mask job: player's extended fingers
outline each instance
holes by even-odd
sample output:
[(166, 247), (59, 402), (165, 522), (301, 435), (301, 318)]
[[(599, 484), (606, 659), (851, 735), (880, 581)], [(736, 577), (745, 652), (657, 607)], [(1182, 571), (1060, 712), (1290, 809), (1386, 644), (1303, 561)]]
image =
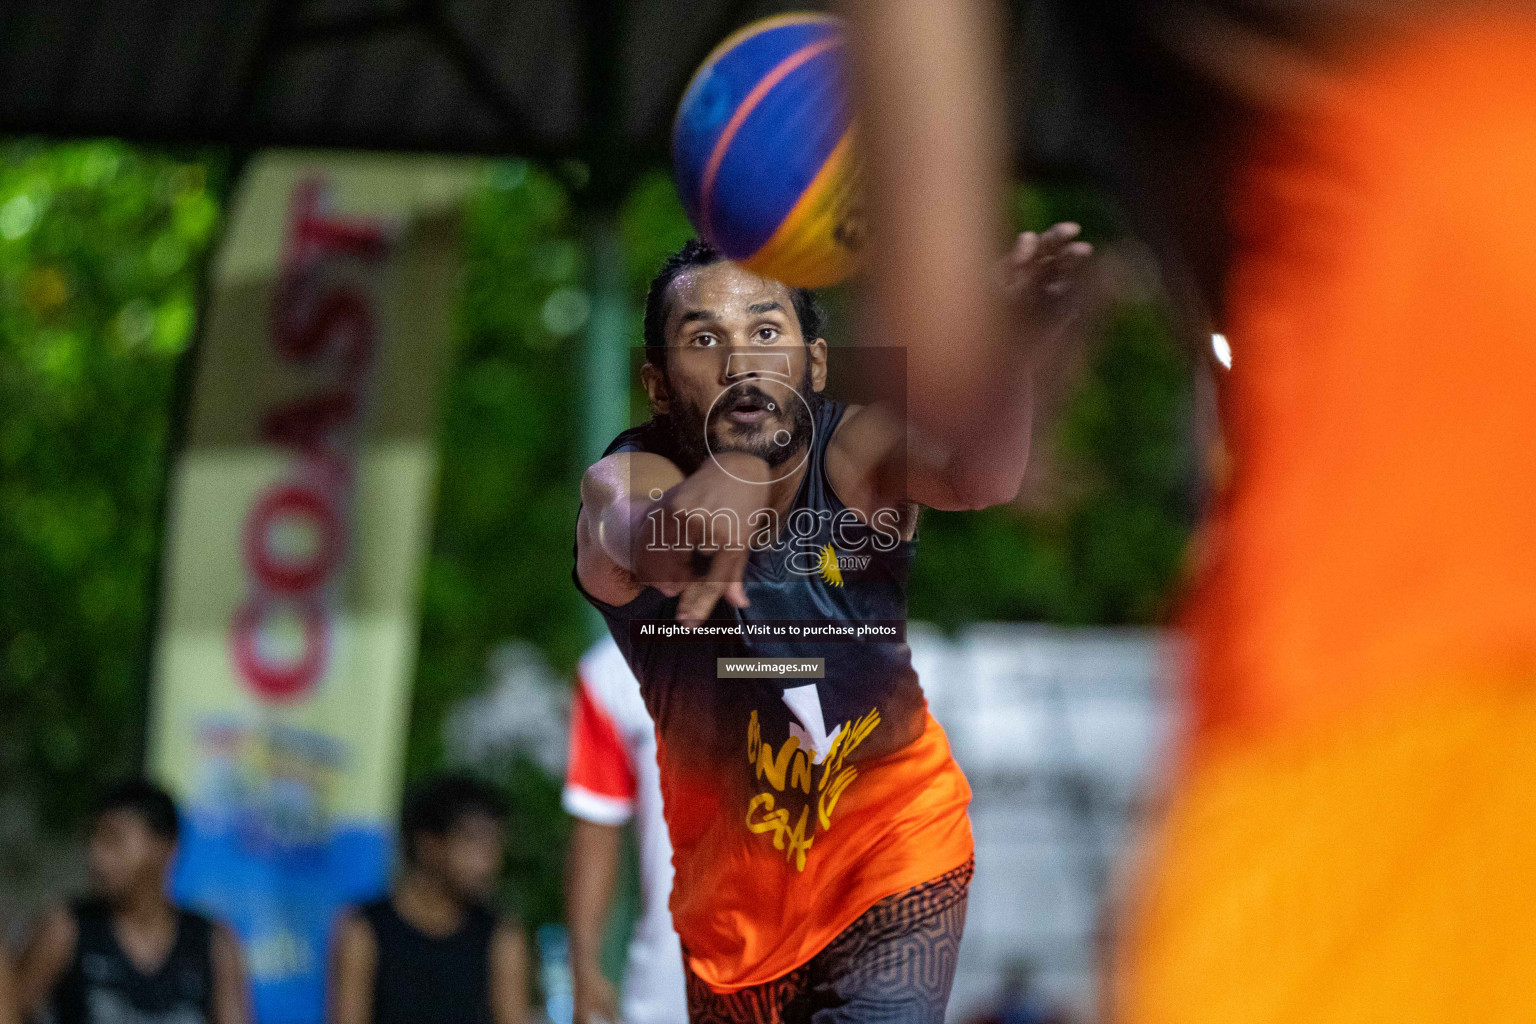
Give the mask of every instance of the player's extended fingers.
[(1081, 240), (1077, 240), (1070, 243), (1063, 248), (1057, 258), (1061, 262), (1073, 265), (1080, 265), (1091, 259), (1094, 253), (1094, 248), (1092, 244)]
[(1055, 291), (1057, 286), (1064, 284), (1071, 286), (1081, 282), (1093, 256), (1093, 247), (1087, 243), (1075, 242), (1058, 254), (1048, 258), (1039, 268), (1039, 279), (1047, 292)]
[(995, 284), (1010, 296), (1016, 295), (1027, 285), (1030, 261), (1038, 245), (1038, 236), (1032, 232), (1023, 232), (1017, 236), (1013, 247), (1008, 253), (994, 264)]
[(689, 626), (696, 626), (707, 620), (720, 600), (724, 599), (734, 607), (745, 607), (745, 593), (740, 581), (700, 581), (685, 587), (680, 598), (676, 616), (676, 621)]
[(712, 560), (706, 577), (683, 588), (676, 616), (677, 620), (687, 625), (696, 625), (707, 619), (718, 602), (723, 598), (734, 607), (741, 608), (747, 607), (748, 603), (742, 579), (746, 567), (747, 551), (727, 548), (717, 552)]
[(1074, 222), (1060, 222), (1052, 226), (1041, 234), (1039, 249), (1044, 254), (1052, 253), (1061, 249), (1078, 238), (1081, 233), (1081, 226)]
[(1026, 263), (1031, 259), (1039, 248), (1040, 236), (1033, 231), (1025, 231), (1018, 235), (1008, 257), (1008, 262), (1016, 265)]
[(1065, 223), (1055, 225), (1040, 235), (1039, 241), (1028, 264), (1035, 269), (1051, 262), (1062, 255), (1067, 249), (1074, 245), (1081, 230), (1075, 223)]
[(745, 608), (749, 604), (743, 583), (748, 557), (747, 549), (725, 549), (715, 558), (715, 564), (711, 566), (710, 579), (722, 584), (721, 595), (735, 608)]
[(682, 590), (676, 614), (676, 620), (683, 625), (696, 626), (707, 619), (723, 593), (725, 585), (716, 581), (701, 581), (686, 585)]
[(702, 577), (710, 565), (710, 554), (694, 551), (668, 551), (665, 557), (654, 558), (640, 582), (655, 588), (666, 597), (678, 597), (690, 583)]
[(1039, 259), (1031, 269), (1037, 286), (1049, 292), (1053, 290), (1051, 286), (1063, 281), (1070, 282), (1080, 280), (1091, 263), (1094, 251), (1089, 243), (1075, 242), (1060, 251)]
[(1031, 291), (1041, 291), (1051, 295), (1059, 289), (1046, 286), (1052, 278), (1064, 273), (1075, 273), (1080, 262), (1093, 251), (1091, 245), (1076, 240), (1081, 231), (1080, 226), (1070, 221), (1054, 225), (1040, 236), (1029, 232), (1022, 233), (1005, 263), (1006, 271), (1005, 286), (1011, 297), (1021, 298)]

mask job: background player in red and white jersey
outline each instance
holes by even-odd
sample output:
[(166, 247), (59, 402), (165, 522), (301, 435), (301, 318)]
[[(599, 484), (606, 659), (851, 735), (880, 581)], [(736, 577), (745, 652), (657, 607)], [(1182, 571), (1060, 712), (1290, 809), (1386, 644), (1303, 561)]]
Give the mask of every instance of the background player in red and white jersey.
[[(566, 900), (575, 1001), (575, 1024), (594, 1024), (605, 1019), (630, 1024), (682, 1024), (688, 1019), (680, 944), (667, 907), (673, 879), (672, 851), (662, 813), (654, 725), (646, 710), (637, 681), (611, 637), (606, 636), (589, 650), (578, 666), (564, 807), (576, 819), (568, 854)], [(642, 909), (629, 946), (621, 1003), (599, 967), (599, 954), (618, 869), (623, 826), (634, 821), (640, 864)]]

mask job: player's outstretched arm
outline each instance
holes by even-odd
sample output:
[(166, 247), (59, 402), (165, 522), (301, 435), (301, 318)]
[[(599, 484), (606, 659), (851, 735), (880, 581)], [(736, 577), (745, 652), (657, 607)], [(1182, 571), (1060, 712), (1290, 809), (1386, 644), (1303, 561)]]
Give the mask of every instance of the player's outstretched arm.
[[(767, 483), (773, 476), (763, 459), (737, 452), (714, 455), (689, 477), (668, 460), (648, 452), (612, 454), (590, 468), (582, 481), (582, 505), (577, 532), (577, 573), (588, 593), (607, 604), (628, 604), (647, 586), (680, 598), (676, 619), (691, 625), (706, 619), (720, 599), (744, 608), (748, 600), (741, 582), (748, 555), (747, 534), (754, 515), (769, 507)], [(685, 520), (688, 526), (678, 530), (673, 524)]]
[[(898, 502), (911, 502), (942, 510), (978, 509), (1010, 501), (1018, 495), (1030, 459), (1038, 369), (1065, 359), (1064, 350), (1081, 311), (1091, 247), (1077, 240), (1078, 226), (1064, 222), (1041, 234), (1020, 234), (1010, 254), (995, 263), (989, 284), (1002, 296), (1015, 343), (1002, 352), (986, 396), (977, 396), (974, 412), (985, 417), (989, 429), (962, 442), (951, 435), (936, 434), (889, 411), (893, 403), (878, 403), (850, 412), (835, 438), (829, 457), (832, 476), (842, 500), (866, 512)], [(910, 382), (908, 391), (921, 392), (927, 382), (918, 377)]]
[[(1058, 356), (1064, 324), (1057, 303), (1032, 301), (1050, 292), (1026, 289), (1025, 303), (996, 286), (992, 263), (1003, 250), (1008, 128), (1003, 113), (1003, 12), (997, 0), (844, 0), (850, 20), (870, 228), (862, 316), (863, 335), (907, 351), (906, 413), (913, 451), (907, 473), (917, 501), (943, 508), (970, 508), (1007, 500), (1017, 493), (1029, 446), (1034, 378)], [(1082, 263), (1088, 250), (1061, 224), (1043, 235), (1022, 237), (1008, 258), (1048, 287), (1052, 274)], [(924, 463), (941, 469), (930, 479), (924, 475)]]
[(992, 263), (1005, 250), (1006, 126), (1002, 106), (1003, 12), (994, 0), (844, 0), (850, 26), (870, 228), (861, 315), (867, 336), (907, 351), (909, 388), (907, 414), (919, 430), (949, 447), (975, 441), (994, 425), (984, 411), (993, 406), (1007, 344), (1005, 302), (992, 283)]
[(607, 456), (588, 468), (581, 483), (581, 507), (577, 529), (577, 575), (587, 592), (606, 604), (623, 605), (634, 599), (643, 588), (646, 519), (655, 505), (656, 498), (682, 481), (683, 475), (676, 465), (661, 456), (640, 452), (624, 452)]

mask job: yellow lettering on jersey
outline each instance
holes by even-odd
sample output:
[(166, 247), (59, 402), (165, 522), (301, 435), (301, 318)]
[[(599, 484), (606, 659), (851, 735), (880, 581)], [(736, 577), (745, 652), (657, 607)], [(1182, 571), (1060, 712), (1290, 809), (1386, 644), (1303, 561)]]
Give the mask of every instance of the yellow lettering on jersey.
[[(845, 762), (879, 726), (881, 718), (878, 708), (874, 708), (855, 720), (846, 721), (835, 733), (817, 776), (810, 751), (801, 748), (799, 737), (789, 736), (776, 752), (770, 743), (763, 741), (761, 724), (757, 711), (750, 713), (747, 738), (747, 757), (759, 782), (765, 781), (772, 790), (758, 793), (749, 800), (745, 822), (751, 833), (769, 835), (775, 848), (785, 852), (786, 860), (802, 872), (818, 826), (821, 831), (829, 830), (840, 798), (859, 776), (859, 769)], [(792, 795), (796, 789), (810, 799), (802, 806), (795, 825), (791, 828), (792, 807), (781, 807), (775, 793), (785, 793), (787, 787)], [(810, 815), (812, 801), (818, 813)]]
[(821, 794), (818, 804), (818, 817), (823, 829), (829, 829), (831, 825), (831, 815), (841, 795), (857, 777), (858, 773), (856, 767), (849, 766), (843, 770)]
[(770, 744), (764, 742), (760, 744), (756, 767), (756, 778), (761, 781), (766, 774), (769, 783), (776, 790), (782, 792), (785, 787), (787, 774), (791, 759), (800, 746), (798, 738), (792, 736), (785, 741), (776, 758)]
[[(749, 802), (747, 814), (747, 827), (754, 833), (774, 833), (774, 845), (781, 850), (784, 844), (780, 833), (787, 828), (789, 813), (786, 809), (775, 809), (775, 800), (772, 793), (760, 793)], [(760, 808), (764, 812), (760, 818), (757, 814)]]
[(802, 808), (799, 818), (792, 830), (789, 825), (790, 812), (783, 808), (775, 808), (775, 799), (772, 793), (760, 793), (749, 802), (746, 822), (748, 829), (757, 834), (770, 833), (775, 848), (785, 852), (786, 860), (793, 864), (796, 870), (803, 872), (807, 855), (814, 841), (814, 835), (806, 836), (809, 806)]
[(792, 763), (790, 785), (799, 787), (806, 794), (810, 793), (812, 781), (811, 762), (805, 751), (796, 749)]

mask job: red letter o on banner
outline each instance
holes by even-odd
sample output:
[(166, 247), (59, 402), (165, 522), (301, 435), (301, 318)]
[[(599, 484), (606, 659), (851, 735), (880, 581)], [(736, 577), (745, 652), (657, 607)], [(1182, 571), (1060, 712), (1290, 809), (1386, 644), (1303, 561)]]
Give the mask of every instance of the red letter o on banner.
[(234, 614), (231, 632), (232, 652), (238, 672), (260, 696), (276, 702), (300, 697), (314, 686), (324, 671), (329, 647), (329, 622), (320, 601), (313, 598), (294, 602), (303, 619), (303, 652), (299, 659), (290, 665), (273, 664), (265, 660), (259, 646), (260, 630), (274, 602), (268, 597), (253, 594)]
[[(327, 499), (313, 490), (297, 485), (288, 485), (269, 492), (261, 497), (247, 517), (244, 535), (244, 553), (247, 566), (263, 586), (276, 593), (294, 595), (316, 589), (322, 584), (341, 557), (343, 545), (343, 525)], [(306, 561), (295, 564), (284, 563), (272, 557), (267, 544), (271, 523), (288, 515), (307, 517), (315, 523), (321, 537), (314, 553)]]

